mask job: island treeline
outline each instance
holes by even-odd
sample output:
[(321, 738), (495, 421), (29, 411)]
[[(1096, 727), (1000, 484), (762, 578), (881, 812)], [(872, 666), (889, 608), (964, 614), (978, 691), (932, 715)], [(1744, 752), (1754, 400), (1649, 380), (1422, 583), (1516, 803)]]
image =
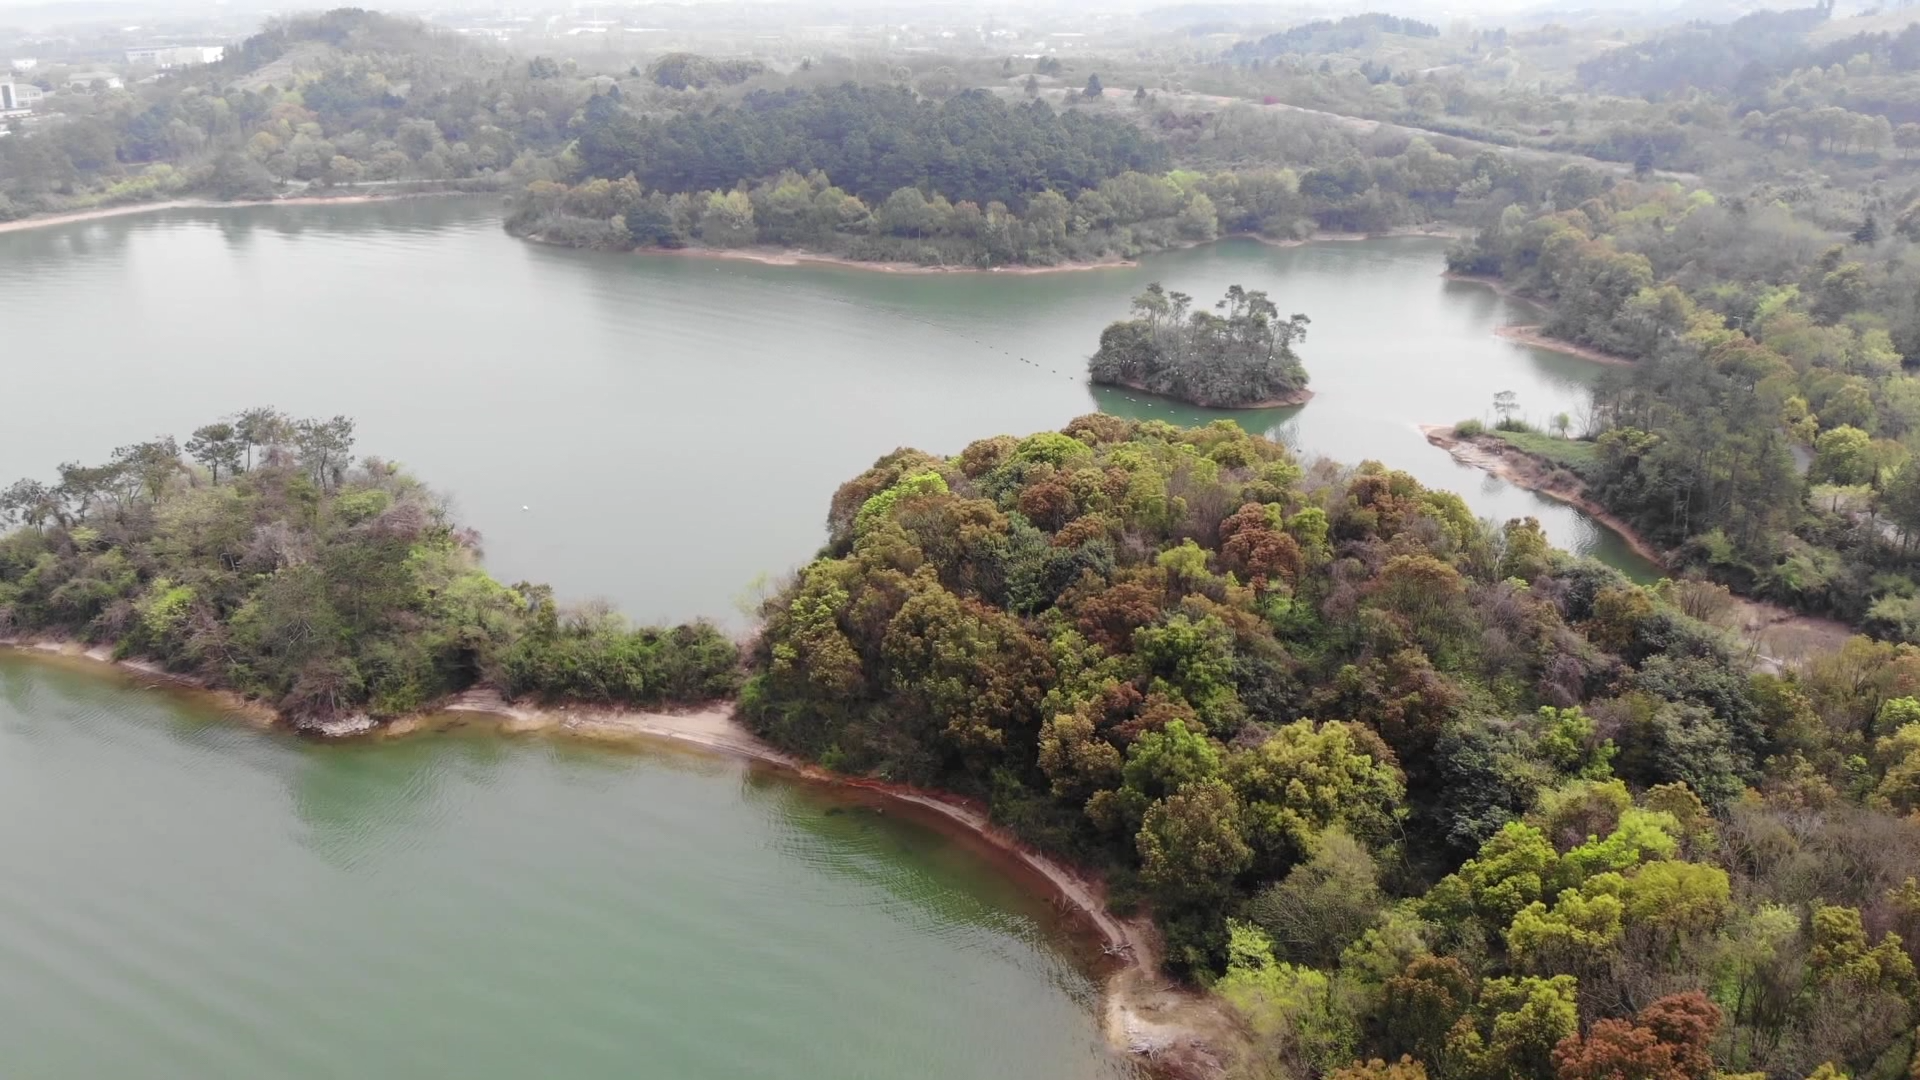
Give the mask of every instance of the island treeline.
[(1299, 313), (1283, 320), (1265, 292), (1232, 286), (1215, 306), (1223, 315), (1192, 307), (1192, 297), (1176, 291), (1169, 293), (1156, 281), (1131, 302), (1137, 318), (1111, 323), (1101, 334), (1099, 349), (1088, 362), (1093, 383), (1135, 388), (1204, 407), (1225, 408), (1271, 407), (1305, 402), (1308, 376), (1291, 344), (1305, 337), (1309, 319)]
[(511, 695), (629, 705), (705, 700), (729, 694), (737, 683), (738, 649), (711, 624), (636, 628), (600, 605), (561, 609), (546, 585), (498, 583), (480, 567), (479, 536), (453, 519), (438, 496), (391, 461), (355, 457), (351, 419), (295, 420), (270, 409), (256, 409), (196, 429), (183, 445), (170, 435), (121, 447), (102, 465), (62, 464), (54, 484), (26, 478), (1, 491), (0, 637), (76, 638), (260, 700), (300, 725), (410, 713), (483, 682)]
[(1241, 1015), (1255, 1047), (1245, 1074), (1358, 1079), (1903, 1075), (1913, 1051), (1920, 914), (1920, 650), (1859, 640), (1797, 674), (1750, 674), (1725, 635), (1700, 619), (1727, 604), (1725, 589), (1696, 581), (1640, 588), (1606, 567), (1549, 549), (1536, 522), (1481, 523), (1459, 500), (1378, 466), (1300, 468), (1283, 448), (1224, 422), (1196, 430), (1089, 415), (1056, 432), (981, 440), (945, 460), (909, 449), (887, 455), (833, 496), (827, 550), (766, 605), (740, 712), (767, 739), (844, 771), (975, 794), (1025, 839), (1106, 870), (1116, 905), (1153, 911), (1175, 968), (1210, 983)]

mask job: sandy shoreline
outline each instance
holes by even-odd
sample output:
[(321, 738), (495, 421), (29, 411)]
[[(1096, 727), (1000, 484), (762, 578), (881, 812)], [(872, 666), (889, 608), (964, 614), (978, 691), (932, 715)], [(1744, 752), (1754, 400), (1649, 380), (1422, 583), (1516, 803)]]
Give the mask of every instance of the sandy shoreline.
[[(1494, 333), (1501, 338), (1545, 350), (1557, 352), (1597, 363), (1619, 366), (1630, 366), (1638, 362), (1631, 358), (1576, 344), (1546, 335), (1541, 324), (1505, 325), (1494, 328)], [(1503, 297), (1521, 302), (1543, 311), (1549, 309), (1538, 300), (1520, 293), (1498, 276), (1463, 273), (1449, 270), (1440, 275), (1446, 280), (1470, 283), (1487, 287)]]
[(1496, 328), (1494, 333), (1501, 338), (1534, 347), (1576, 357), (1591, 362), (1615, 366), (1632, 366), (1637, 362), (1630, 358), (1579, 345), (1546, 335), (1538, 325), (1505, 325)]
[(5, 233), (180, 209), (212, 210), (267, 206), (349, 205), (457, 195), (487, 194), (483, 192), (449, 190), (426, 191), (382, 194), (353, 194), (314, 196), (294, 196), (262, 200), (210, 200), (188, 199), (129, 204), (32, 217), (0, 223), (0, 233)]
[[(466, 718), (491, 720), (501, 735), (537, 734), (624, 745), (669, 742), (772, 767), (814, 783), (876, 795), (911, 807), (931, 824), (1010, 862), (1021, 874), (1066, 906), (1097, 938), (1105, 955), (1118, 965), (1105, 979), (1103, 1029), (1116, 1051), (1142, 1057), (1167, 1077), (1196, 1078), (1222, 1076), (1221, 1053), (1236, 1043), (1233, 1024), (1218, 1001), (1171, 985), (1160, 973), (1157, 934), (1146, 919), (1123, 920), (1108, 911), (1102, 882), (1034, 850), (992, 822), (983, 808), (957, 797), (834, 774), (772, 747), (744, 728), (727, 702), (674, 712), (587, 707), (529, 707), (508, 702), (492, 689), (476, 688), (456, 696), (433, 712), (411, 715), (380, 726), (349, 725), (340, 732), (351, 738), (391, 739), (430, 734), (457, 726)], [(299, 730), (265, 706), (134, 659), (114, 659), (110, 649), (69, 642), (0, 637), (0, 645), (50, 661), (76, 662), (154, 681), (146, 685), (192, 694), (256, 727)]]

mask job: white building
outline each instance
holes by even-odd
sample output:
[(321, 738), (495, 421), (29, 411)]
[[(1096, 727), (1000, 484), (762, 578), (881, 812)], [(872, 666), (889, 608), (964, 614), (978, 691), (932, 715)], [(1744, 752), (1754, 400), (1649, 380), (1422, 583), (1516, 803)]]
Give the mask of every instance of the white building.
[(128, 64), (157, 66), (162, 69), (217, 63), (224, 58), (224, 46), (148, 46), (131, 48), (124, 51)]
[(21, 73), (33, 70), (38, 66), (38, 60), (34, 58), (17, 58), (10, 61), (10, 69), (17, 73)]
[(108, 71), (92, 71), (73, 74), (67, 77), (65, 85), (71, 89), (89, 90), (97, 83), (102, 84), (108, 89), (121, 89), (125, 84), (119, 75)]
[(11, 113), (25, 108), (18, 95), (15, 83), (9, 79), (0, 80), (0, 114)]

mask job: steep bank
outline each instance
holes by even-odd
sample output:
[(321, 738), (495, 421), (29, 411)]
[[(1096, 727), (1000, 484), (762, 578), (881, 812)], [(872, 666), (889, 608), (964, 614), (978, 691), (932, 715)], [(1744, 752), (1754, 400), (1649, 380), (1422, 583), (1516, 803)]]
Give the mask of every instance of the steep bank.
[[(1665, 555), (1631, 526), (1589, 496), (1579, 480), (1545, 460), (1525, 452), (1493, 435), (1459, 436), (1450, 425), (1421, 425), (1420, 430), (1430, 443), (1447, 450), (1458, 461), (1573, 506), (1615, 531), (1638, 554), (1662, 568), (1666, 565)], [(1756, 668), (1774, 671), (1801, 663), (1811, 656), (1836, 650), (1859, 631), (1839, 621), (1799, 613), (1775, 604), (1737, 596), (1732, 609), (1720, 622), (1747, 642)]]
[(1121, 919), (1107, 910), (1103, 882), (1033, 849), (993, 824), (982, 807), (954, 796), (834, 774), (773, 748), (738, 723), (728, 702), (675, 712), (563, 706), (533, 708), (508, 702), (491, 688), (474, 688), (430, 711), (380, 725), (355, 723), (329, 728), (296, 726), (261, 704), (135, 659), (115, 659), (109, 649), (68, 641), (7, 638), (0, 644), (50, 662), (77, 663), (122, 672), (150, 686), (188, 694), (262, 729), (279, 728), (325, 737), (401, 738), (442, 732), (482, 719), (504, 735), (536, 734), (624, 745), (668, 742), (737, 757), (788, 772), (811, 782), (871, 793), (907, 807), (936, 828), (978, 846), (1055, 899), (1096, 935), (1104, 954), (1114, 965), (1105, 978), (1103, 1027), (1116, 1050), (1145, 1060), (1156, 1075), (1181, 1080), (1221, 1078), (1238, 1039), (1234, 1022), (1219, 1001), (1175, 986), (1161, 974), (1158, 939), (1149, 919)]

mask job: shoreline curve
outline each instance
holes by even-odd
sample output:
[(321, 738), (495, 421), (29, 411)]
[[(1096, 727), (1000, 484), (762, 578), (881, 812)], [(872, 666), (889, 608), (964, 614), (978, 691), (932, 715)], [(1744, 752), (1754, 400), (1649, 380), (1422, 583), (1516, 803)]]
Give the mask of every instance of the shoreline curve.
[(991, 822), (984, 808), (960, 797), (891, 783), (836, 774), (772, 747), (738, 723), (730, 701), (671, 711), (575, 706), (529, 707), (508, 702), (493, 688), (475, 686), (428, 710), (379, 724), (352, 719), (335, 729), (301, 728), (262, 704), (139, 659), (114, 657), (111, 648), (68, 641), (0, 637), (0, 648), (54, 663), (65, 660), (157, 681), (147, 684), (193, 695), (261, 730), (279, 730), (337, 741), (398, 739), (433, 734), (472, 716), (494, 718), (498, 735), (534, 734), (627, 746), (668, 743), (772, 768), (808, 783), (873, 795), (911, 807), (919, 818), (949, 836), (975, 845), (1072, 913), (1074, 921), (1100, 943), (1103, 960), (1094, 970), (1102, 985), (1101, 1028), (1116, 1054), (1144, 1061), (1154, 1075), (1174, 1080), (1218, 1080), (1226, 1075), (1222, 1055), (1235, 1045), (1235, 1024), (1218, 1001), (1174, 985), (1161, 974), (1158, 935), (1147, 918), (1123, 919), (1106, 909), (1104, 882), (1038, 851)]
[(1632, 551), (1664, 572), (1667, 568), (1667, 556), (1628, 523), (1585, 494), (1584, 487), (1576, 481), (1572, 485), (1552, 480), (1550, 468), (1536, 458), (1489, 436), (1459, 436), (1451, 424), (1422, 424), (1418, 429), (1429, 443), (1446, 450), (1459, 463), (1485, 471), (1519, 487), (1544, 495), (1573, 507), (1616, 533)]

